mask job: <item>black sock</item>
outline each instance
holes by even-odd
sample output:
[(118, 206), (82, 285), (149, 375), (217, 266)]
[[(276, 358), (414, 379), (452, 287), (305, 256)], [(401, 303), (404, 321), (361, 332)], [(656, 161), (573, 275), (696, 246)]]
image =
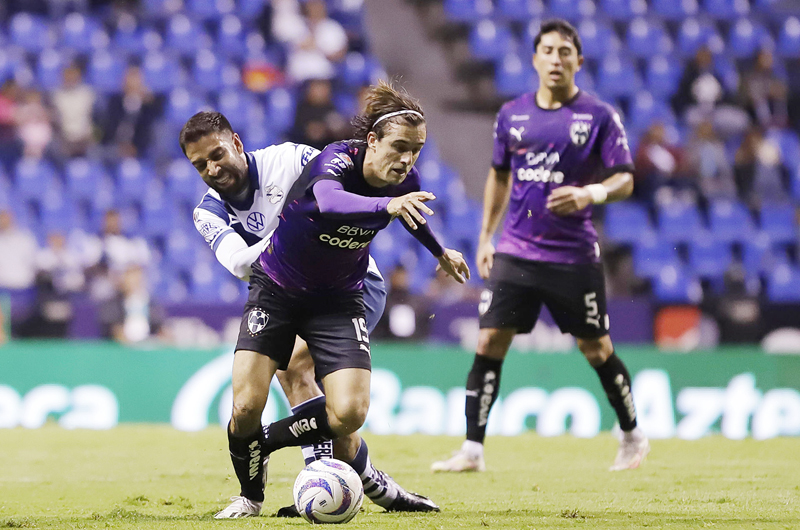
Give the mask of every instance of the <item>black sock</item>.
[(263, 463), (265, 454), (264, 449), (265, 440), (261, 428), (251, 435), (243, 438), (235, 437), (230, 431), (230, 424), (228, 429), (229, 449), (234, 469), (241, 486), (241, 491), (240, 495), (253, 501), (260, 502), (264, 501), (264, 480)]
[(627, 432), (632, 430), (637, 426), (635, 409), (631, 389), (631, 381), (630, 376), (624, 364), (616, 354), (612, 353), (605, 363), (595, 368), (610, 403), (616, 413), (621, 429)]
[(467, 440), (483, 443), (485, 436), (489, 413), (493, 404), (496, 400), (499, 392), (501, 369), (503, 361), (491, 359), (477, 354), (467, 380), (465, 413), (467, 425)]
[(335, 437), (328, 423), (325, 400), (313, 401), (291, 416), (272, 423), (264, 430), (266, 437), (266, 450), (268, 454), (284, 447), (310, 445), (327, 440), (331, 440)]

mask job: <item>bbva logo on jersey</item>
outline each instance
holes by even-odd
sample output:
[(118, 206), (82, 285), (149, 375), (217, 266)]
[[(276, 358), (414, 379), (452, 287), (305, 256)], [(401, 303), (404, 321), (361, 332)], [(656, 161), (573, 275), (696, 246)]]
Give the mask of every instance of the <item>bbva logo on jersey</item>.
[(269, 315), (262, 309), (257, 307), (252, 309), (248, 315), (247, 321), (249, 333), (254, 336), (261, 332), (266, 326), (269, 320)]
[(570, 137), (572, 142), (577, 146), (582, 146), (587, 142), (591, 131), (591, 126), (589, 123), (581, 121), (573, 121), (570, 127)]

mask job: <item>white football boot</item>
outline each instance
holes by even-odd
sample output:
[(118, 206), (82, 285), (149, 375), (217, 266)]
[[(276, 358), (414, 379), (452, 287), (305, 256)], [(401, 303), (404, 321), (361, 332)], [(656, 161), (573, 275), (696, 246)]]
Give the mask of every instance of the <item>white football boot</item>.
[(431, 466), (432, 472), (482, 472), (486, 470), (483, 454), (483, 446), (479, 443), (466, 440), (459, 451), (455, 452), (452, 457), (446, 460), (434, 462)]
[(622, 432), (620, 436), (620, 444), (614, 464), (608, 469), (611, 471), (618, 471), (637, 468), (642, 462), (650, 451), (650, 445), (648, 439), (638, 427), (628, 433)]
[(261, 509), (263, 503), (254, 501), (242, 496), (231, 497), (231, 504), (227, 507), (214, 515), (214, 519), (240, 518), (247, 517), (255, 517), (259, 516)]

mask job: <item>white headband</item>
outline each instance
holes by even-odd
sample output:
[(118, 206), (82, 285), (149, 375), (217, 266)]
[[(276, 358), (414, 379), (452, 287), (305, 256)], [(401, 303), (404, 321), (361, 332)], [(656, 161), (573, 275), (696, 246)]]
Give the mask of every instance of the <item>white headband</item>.
[(413, 114), (417, 116), (422, 119), (424, 119), (423, 115), (415, 110), (406, 109), (398, 111), (388, 113), (382, 116), (375, 121), (372, 126), (373, 130), (377, 124), (383, 120), (394, 117), (399, 115), (408, 114)]

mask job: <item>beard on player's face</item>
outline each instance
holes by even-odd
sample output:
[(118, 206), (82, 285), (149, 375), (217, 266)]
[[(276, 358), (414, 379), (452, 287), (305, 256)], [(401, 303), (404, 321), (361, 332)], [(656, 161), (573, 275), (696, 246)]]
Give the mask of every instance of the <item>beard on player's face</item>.
[(242, 192), (247, 185), (247, 163), (243, 156), (243, 148), (238, 141), (238, 137), (229, 132), (221, 131), (204, 137), (187, 147), (187, 155), (190, 159), (201, 158), (206, 161), (205, 167), (197, 167), (205, 183), (212, 189), (225, 196), (233, 196)]

